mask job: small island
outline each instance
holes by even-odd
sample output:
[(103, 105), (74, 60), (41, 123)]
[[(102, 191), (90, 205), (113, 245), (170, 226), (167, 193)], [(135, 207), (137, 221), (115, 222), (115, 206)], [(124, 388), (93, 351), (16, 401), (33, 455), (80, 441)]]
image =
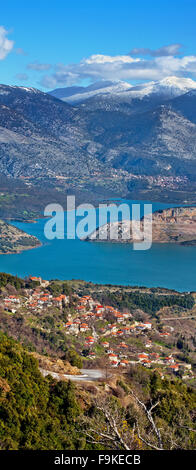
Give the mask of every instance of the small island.
[(37, 247), (41, 245), (40, 241), (35, 237), (1, 220), (0, 221), (0, 254), (15, 254), (25, 250), (30, 249)]

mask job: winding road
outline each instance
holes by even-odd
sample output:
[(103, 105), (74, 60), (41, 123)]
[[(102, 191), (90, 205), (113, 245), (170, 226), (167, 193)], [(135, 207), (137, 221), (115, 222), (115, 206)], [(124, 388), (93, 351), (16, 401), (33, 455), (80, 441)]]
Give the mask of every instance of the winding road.
[(63, 378), (68, 380), (77, 381), (83, 381), (81, 382), (88, 381), (95, 381), (101, 378), (105, 378), (105, 374), (102, 370), (98, 369), (81, 369), (81, 375), (80, 375), (58, 374), (58, 373), (50, 371), (40, 368), (40, 371), (45, 378), (48, 375), (50, 375), (54, 378), (58, 380), (62, 380)]

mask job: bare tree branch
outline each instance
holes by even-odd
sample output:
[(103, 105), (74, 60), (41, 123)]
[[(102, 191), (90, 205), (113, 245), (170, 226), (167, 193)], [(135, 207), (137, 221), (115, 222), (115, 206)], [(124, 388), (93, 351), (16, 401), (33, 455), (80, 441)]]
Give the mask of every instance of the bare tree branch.
[[(135, 395), (133, 391), (131, 391), (132, 395), (136, 401), (143, 409), (144, 410), (147, 417), (158, 440), (159, 446), (156, 450), (163, 450), (163, 445), (160, 431), (158, 427), (156, 425), (152, 415), (152, 410), (159, 405), (159, 401), (154, 404), (148, 410), (147, 408), (144, 402), (143, 402)], [(148, 444), (146, 440), (145, 444), (155, 448), (153, 444), (149, 443)], [(144, 443), (144, 441), (145, 440), (138, 436)]]
[(163, 449), (158, 447), (147, 441), (141, 436), (140, 431), (138, 425), (137, 426), (138, 438), (149, 447), (150, 447), (156, 450), (163, 450)]
[(106, 418), (115, 434), (120, 444), (122, 445), (125, 450), (131, 450), (129, 446), (126, 444), (125, 440), (124, 440), (119, 432), (116, 421), (115, 420), (111, 413), (108, 412), (104, 407), (98, 406), (97, 405), (97, 409), (98, 409), (103, 412)]

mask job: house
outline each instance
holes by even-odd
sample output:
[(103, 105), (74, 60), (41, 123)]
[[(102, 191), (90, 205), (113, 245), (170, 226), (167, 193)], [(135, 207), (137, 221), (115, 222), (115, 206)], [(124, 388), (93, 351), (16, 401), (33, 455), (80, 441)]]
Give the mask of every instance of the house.
[(130, 328), (130, 333), (136, 333), (136, 326), (134, 325), (132, 325), (128, 328)]
[(129, 365), (129, 361), (125, 359), (123, 359), (121, 360), (119, 365), (125, 367), (127, 367)]
[(118, 357), (115, 353), (111, 353), (107, 355), (109, 356), (108, 357), (110, 361), (116, 361), (117, 363), (117, 359)]
[(41, 285), (42, 279), (39, 275), (39, 277), (33, 276), (29, 276), (29, 280), (32, 281), (39, 282), (40, 286)]
[(142, 362), (148, 359), (148, 354), (144, 353), (140, 353), (139, 355), (138, 353), (138, 358), (140, 362)]
[(95, 312), (98, 313), (103, 313), (104, 312), (104, 308), (103, 305), (97, 305), (95, 308)]
[(109, 324), (108, 327), (110, 331), (111, 329), (111, 332), (116, 332), (117, 330), (117, 326), (114, 324)]
[(88, 318), (93, 319), (95, 318), (95, 313), (93, 312), (88, 312), (87, 315)]
[[(80, 325), (81, 322), (80, 319), (76, 319), (72, 322), (75, 323), (73, 324)], [(71, 315), (68, 315), (68, 318), (71, 318)]]
[(138, 332), (143, 331), (145, 330), (145, 326), (142, 324), (137, 325), (135, 326), (135, 330)]
[(84, 312), (86, 309), (84, 305), (78, 305), (76, 308), (76, 309), (78, 312), (79, 313)]
[(5, 301), (3, 302), (7, 303), (11, 303), (20, 304), (20, 299), (14, 295), (11, 295), (3, 300)]
[(80, 331), (83, 332), (87, 331), (89, 328), (87, 323), (81, 323), (80, 326)]
[(75, 333), (75, 334), (79, 332), (79, 330), (78, 325), (73, 323), (72, 321), (68, 321), (64, 326), (65, 326), (67, 330), (71, 333)]
[(105, 311), (107, 312), (111, 312), (111, 314), (114, 310), (114, 307), (110, 306), (105, 306)]
[(100, 344), (105, 348), (108, 348), (109, 346), (109, 342), (105, 341)]
[(165, 360), (168, 364), (172, 364), (176, 362), (175, 361), (173, 357), (171, 356), (167, 357), (166, 356)]
[(95, 315), (96, 319), (102, 320), (103, 318), (103, 317), (102, 313), (96, 313)]
[(30, 303), (29, 306), (30, 308), (35, 309), (37, 306), (37, 301)]
[(61, 296), (60, 296), (53, 298), (54, 303), (58, 306), (61, 307), (62, 307), (62, 301)]
[(122, 323), (124, 320), (124, 316), (122, 314), (118, 313), (115, 315), (115, 317), (117, 321), (117, 323)]
[(57, 297), (54, 297), (53, 300), (55, 304), (58, 304), (56, 305), (60, 308), (62, 308), (62, 302), (65, 302), (66, 304), (69, 303), (69, 297), (65, 296), (67, 295), (62, 294)]
[(95, 340), (94, 337), (90, 336), (86, 338), (86, 342), (91, 343), (89, 344), (93, 344)]
[(69, 303), (69, 296), (67, 296), (63, 294), (61, 294), (61, 298), (64, 303), (67, 304)]
[(128, 327), (122, 327), (121, 329), (123, 332), (123, 334), (128, 335), (130, 334), (130, 328)]
[(148, 329), (151, 329), (152, 327), (152, 323), (145, 321), (147, 322), (143, 322), (144, 327)]
[(128, 319), (129, 318), (133, 316), (128, 312), (124, 312), (123, 315), (124, 319)]
[(158, 353), (152, 352), (151, 354), (150, 352), (151, 359), (152, 357), (155, 361), (156, 360), (160, 357)]
[(117, 367), (118, 365), (118, 360), (112, 360), (111, 363), (112, 368), (113, 367)]
[(83, 321), (88, 319), (88, 314), (87, 313), (83, 313), (80, 318), (81, 318), (82, 322)]
[(121, 330), (119, 330), (115, 333), (119, 336), (123, 335), (123, 331)]
[(177, 372), (179, 369), (179, 365), (177, 364), (173, 364), (169, 366), (169, 369), (175, 372)]
[(42, 287), (48, 287), (49, 283), (49, 281), (47, 280), (41, 280), (41, 283), (40, 283)]
[(151, 361), (148, 359), (144, 359), (142, 362), (143, 365), (147, 367), (150, 367), (152, 361)]
[(191, 370), (192, 369), (192, 365), (190, 364), (185, 363), (181, 363), (179, 364), (178, 364), (180, 369), (186, 369)]
[(119, 348), (123, 348), (127, 349), (128, 347), (129, 346), (124, 343), (120, 343), (119, 346)]
[(72, 324), (69, 329), (70, 333), (75, 334), (77, 335), (79, 332), (79, 328), (77, 324)]
[(105, 328), (100, 328), (100, 334), (103, 334), (105, 332)]
[(89, 351), (89, 356), (92, 360), (93, 359), (96, 357), (95, 352), (91, 351), (90, 353)]

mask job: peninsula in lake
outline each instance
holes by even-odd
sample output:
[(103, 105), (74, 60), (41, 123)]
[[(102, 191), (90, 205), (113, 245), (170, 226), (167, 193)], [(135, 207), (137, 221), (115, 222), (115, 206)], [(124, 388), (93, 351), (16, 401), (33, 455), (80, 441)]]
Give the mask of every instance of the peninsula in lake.
[[(192, 245), (196, 245), (196, 207), (177, 207), (156, 211), (152, 216), (152, 241), (155, 243), (174, 243)], [(130, 220), (124, 221), (123, 226), (121, 222), (114, 222), (110, 224), (109, 222), (105, 225), (99, 228), (88, 237), (85, 239), (88, 241), (110, 241), (110, 230), (114, 230), (118, 225), (118, 240), (111, 240), (113, 242), (117, 241), (123, 243), (128, 242), (130, 243), (143, 241), (144, 237), (144, 228), (145, 222), (143, 217), (140, 223), (140, 234), (138, 230), (138, 236), (134, 238), (133, 233), (132, 235)], [(147, 228), (150, 238), (150, 224)], [(107, 234), (107, 238), (104, 238), (104, 234)]]
[(34, 248), (41, 245), (40, 241), (35, 237), (1, 220), (0, 221), (0, 254), (14, 254), (19, 253), (24, 250)]

